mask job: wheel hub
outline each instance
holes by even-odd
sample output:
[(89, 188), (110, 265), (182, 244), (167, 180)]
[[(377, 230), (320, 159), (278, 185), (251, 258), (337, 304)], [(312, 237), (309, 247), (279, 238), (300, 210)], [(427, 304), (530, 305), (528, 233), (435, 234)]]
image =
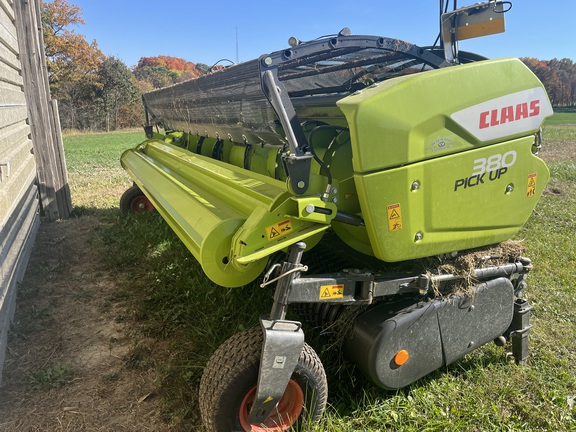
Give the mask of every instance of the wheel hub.
[(279, 432), (288, 430), (294, 425), (302, 413), (304, 402), (304, 395), (301, 387), (296, 381), (290, 380), (284, 394), (280, 400), (276, 408), (263, 424), (257, 425), (253, 425), (248, 422), (248, 417), (256, 392), (256, 386), (253, 387), (246, 395), (242, 401), (240, 408), (239, 417), (241, 424), (245, 431), (258, 432)]

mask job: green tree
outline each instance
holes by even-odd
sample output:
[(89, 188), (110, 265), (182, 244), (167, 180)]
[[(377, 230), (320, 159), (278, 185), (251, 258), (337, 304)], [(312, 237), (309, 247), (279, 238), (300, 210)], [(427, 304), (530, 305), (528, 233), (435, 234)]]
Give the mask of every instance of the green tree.
[(138, 80), (150, 83), (153, 88), (162, 88), (174, 84), (178, 79), (178, 75), (176, 72), (172, 72), (164, 66), (152, 66), (146, 65), (144, 66), (136, 66), (133, 71), (134, 75)]
[(105, 125), (106, 132), (112, 129), (116, 129), (123, 124), (131, 123), (132, 119), (121, 118), (121, 113), (133, 112), (133, 108), (126, 107), (137, 103), (139, 106), (139, 92), (135, 82), (135, 78), (125, 64), (119, 59), (113, 56), (105, 58), (101, 64), (99, 70), (99, 75), (102, 82), (102, 87), (98, 90), (98, 95), (104, 111)]
[(208, 74), (210, 71), (210, 66), (206, 65), (208, 64), (201, 63), (198, 63), (197, 62), (196, 67), (202, 76), (203, 75)]

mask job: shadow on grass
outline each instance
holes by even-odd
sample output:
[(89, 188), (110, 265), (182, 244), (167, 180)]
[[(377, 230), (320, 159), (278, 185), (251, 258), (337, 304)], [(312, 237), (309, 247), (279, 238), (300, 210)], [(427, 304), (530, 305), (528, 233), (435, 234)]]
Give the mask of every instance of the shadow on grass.
[[(260, 289), (256, 282), (241, 288), (230, 289), (221, 287), (207, 279), (198, 263), (160, 216), (155, 212), (124, 216), (117, 208), (103, 209), (75, 207), (71, 217), (80, 218), (88, 216), (98, 218), (94, 244), (116, 281), (126, 311), (122, 314), (124, 321), (134, 328), (134, 347), (127, 359), (126, 368), (154, 368), (159, 378), (159, 394), (164, 400), (164, 416), (167, 422), (177, 425), (177, 430), (198, 430), (201, 424), (198, 406), (198, 388), (203, 369), (215, 349), (233, 334), (258, 324), (259, 317), (268, 313), (272, 304), (273, 288)], [(373, 385), (355, 366), (345, 359), (338, 345), (311, 327), (305, 326), (306, 339), (319, 354), (326, 370), (330, 392), (329, 399), (333, 415), (342, 418), (353, 416), (355, 411), (367, 409), (375, 400), (382, 400), (394, 395), (409, 395), (414, 388), (425, 386), (444, 375), (461, 376), (487, 364), (503, 362), (503, 357), (488, 353), (466, 358), (436, 372), (406, 388), (395, 392), (388, 392)], [(295, 312), (290, 312), (289, 318), (299, 319)]]

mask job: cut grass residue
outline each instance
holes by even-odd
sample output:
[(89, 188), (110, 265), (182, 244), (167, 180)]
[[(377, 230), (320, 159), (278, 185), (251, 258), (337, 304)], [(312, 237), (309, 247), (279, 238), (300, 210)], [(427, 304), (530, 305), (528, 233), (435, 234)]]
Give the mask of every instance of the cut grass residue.
[[(576, 341), (574, 329), (576, 305), (574, 290), (576, 251), (575, 243), (576, 173), (574, 150), (576, 146), (576, 126), (545, 126), (542, 155), (550, 167), (551, 181), (532, 216), (517, 238), (523, 240), (526, 255), (534, 261), (535, 269), (530, 273), (526, 294), (534, 307), (530, 340), (531, 356), (526, 367), (513, 366), (503, 349), (491, 344), (397, 392), (387, 392), (377, 388), (353, 365), (346, 361), (338, 350), (323, 346), (322, 337), (306, 329), (307, 340), (317, 349), (326, 368), (329, 382), (329, 407), (321, 423), (306, 426), (304, 430), (318, 432), (336, 431), (507, 430), (576, 430), (576, 372)], [(258, 323), (258, 317), (269, 310), (272, 300), (272, 288), (260, 289), (254, 284), (243, 288), (227, 289), (216, 286), (204, 276), (199, 265), (157, 213), (121, 217), (116, 205), (120, 195), (131, 183), (118, 164), (120, 153), (144, 138), (141, 133), (65, 137), (74, 203), (97, 214), (100, 220), (98, 247), (117, 277), (126, 311), (121, 317), (136, 326), (144, 342), (135, 341), (136, 348), (126, 360), (133, 367), (154, 367), (159, 375), (166, 419), (180, 430), (199, 430), (198, 387), (203, 368), (212, 352), (232, 334)]]

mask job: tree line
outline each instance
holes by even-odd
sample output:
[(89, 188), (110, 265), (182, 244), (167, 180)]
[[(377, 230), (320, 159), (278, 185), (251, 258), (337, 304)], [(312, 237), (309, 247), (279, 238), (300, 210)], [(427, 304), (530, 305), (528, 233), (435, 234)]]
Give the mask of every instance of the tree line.
[[(198, 77), (210, 71), (207, 65), (169, 56), (141, 57), (136, 66), (129, 68), (118, 58), (106, 55), (100, 50), (96, 41), (87, 42), (84, 36), (76, 32), (71, 28), (84, 24), (79, 7), (64, 0), (54, 0), (50, 2), (42, 2), (41, 15), (49, 80), (52, 94), (59, 102), (61, 124), (64, 129), (106, 131), (139, 126), (143, 123), (144, 115), (141, 99), (142, 93)], [(565, 58), (560, 60), (554, 59), (547, 61), (523, 57), (523, 62), (538, 76), (547, 90), (553, 106), (576, 107), (576, 66), (572, 60)]]
[(210, 68), (206, 65), (168, 56), (142, 57), (134, 68), (129, 68), (119, 59), (113, 56), (107, 56), (100, 50), (96, 41), (87, 42), (84, 36), (74, 31), (72, 27), (85, 24), (79, 7), (64, 0), (54, 0), (50, 2), (42, 2), (41, 15), (48, 73), (52, 97), (58, 99), (62, 128), (101, 131), (141, 126), (144, 118), (141, 95), (146, 92), (200, 76), (208, 72)]
[(572, 60), (565, 58), (559, 60), (555, 58), (549, 61), (532, 58), (522, 58), (522, 60), (542, 82), (548, 93), (551, 102), (554, 107), (576, 107), (576, 65)]

